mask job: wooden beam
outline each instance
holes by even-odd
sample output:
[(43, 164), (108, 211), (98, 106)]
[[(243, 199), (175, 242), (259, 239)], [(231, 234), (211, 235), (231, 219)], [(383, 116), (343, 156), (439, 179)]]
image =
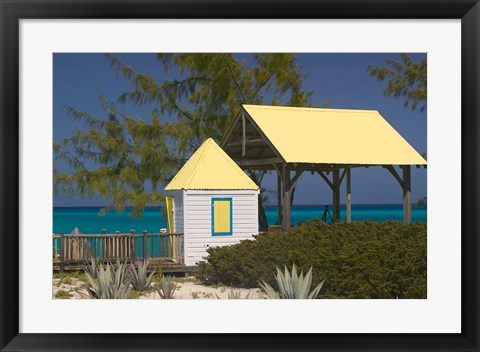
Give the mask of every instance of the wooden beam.
[[(254, 139), (247, 139), (245, 140), (248, 145), (251, 146), (261, 146), (265, 145), (268, 146), (267, 142), (264, 139), (260, 138), (256, 138)], [(226, 144), (226, 147), (238, 147), (243, 145), (243, 140), (241, 141), (233, 141)]]
[(333, 183), (329, 180), (327, 176), (323, 174), (323, 171), (321, 171), (317, 170), (316, 172), (322, 177), (331, 189), (333, 192), (334, 187)]
[(272, 164), (274, 168), (280, 176), (280, 178), (283, 174), (283, 165), (281, 164)]
[(276, 158), (256, 159), (248, 159), (240, 160), (236, 161), (239, 166), (247, 168), (251, 166), (270, 166), (270, 168), (272, 164), (281, 163), (282, 163), (282, 159), (275, 157)]
[(240, 120), (240, 116), (243, 111), (243, 107), (236, 116), (234, 120), (230, 126), (220, 142), (219, 146), (223, 149), (225, 148), (226, 143), (230, 138), (233, 132), (238, 124)]
[(291, 179), (290, 184), (290, 190), (291, 192), (293, 188), (295, 188), (299, 177), (300, 177), (303, 172), (303, 170), (297, 170), (293, 178)]
[(242, 157), (246, 156), (245, 155), (246, 145), (246, 128), (245, 113), (246, 112), (242, 111), (242, 135), (243, 133), (242, 140)]
[(280, 225), (282, 222), (282, 178), (280, 173), (277, 168), (277, 225)]
[(351, 222), (351, 172), (350, 167), (348, 167), (344, 170), (346, 170), (346, 206), (347, 218), (347, 222)]
[(283, 222), (283, 230), (287, 231), (291, 228), (290, 215), (291, 206), (290, 197), (290, 166), (284, 162), (283, 167)]
[(347, 167), (345, 167), (342, 174), (341, 174), (339, 182), (339, 188), (343, 180), (345, 175), (346, 175)]
[(412, 216), (411, 211), (412, 213), (411, 196), (411, 165), (403, 165), (401, 167), (403, 171), (403, 188), (402, 186), (403, 192), (403, 222), (409, 225), (412, 221)]
[(403, 181), (399, 174), (397, 172), (394, 168), (393, 165), (384, 165), (383, 167), (387, 169), (395, 178), (399, 183), (403, 190)]
[(268, 145), (264, 145), (266, 146), (253, 146), (252, 149), (259, 148), (259, 152), (256, 154), (255, 159), (256, 159), (260, 158), (263, 153), (267, 148), (268, 150)]
[(334, 169), (333, 172), (333, 218), (334, 222), (339, 221), (340, 219), (340, 170), (338, 169)]
[(281, 159), (281, 163), (286, 163), (286, 162), (273, 144), (267, 137), (261, 129), (245, 110), (244, 108), (243, 110), (245, 113), (246, 120), (249, 121), (254, 128), (262, 138), (266, 141), (268, 145), (276, 156)]

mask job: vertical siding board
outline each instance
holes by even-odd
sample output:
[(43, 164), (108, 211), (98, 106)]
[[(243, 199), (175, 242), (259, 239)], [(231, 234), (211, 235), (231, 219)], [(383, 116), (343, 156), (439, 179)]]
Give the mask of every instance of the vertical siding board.
[[(185, 265), (195, 265), (196, 262), (204, 260), (203, 258), (207, 255), (206, 250), (210, 247), (228, 245), (234, 244), (246, 239), (252, 239), (252, 234), (258, 234), (258, 191), (249, 190), (251, 191), (186, 191), (183, 198), (184, 244)], [(226, 197), (232, 198), (232, 235), (222, 236), (212, 236), (211, 225), (212, 227), (212, 218), (211, 199)]]

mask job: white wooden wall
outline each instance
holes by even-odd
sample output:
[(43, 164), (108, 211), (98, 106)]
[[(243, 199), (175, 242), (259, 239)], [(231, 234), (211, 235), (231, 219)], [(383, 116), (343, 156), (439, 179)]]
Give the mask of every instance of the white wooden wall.
[[(229, 245), (237, 243), (245, 239), (252, 239), (254, 234), (258, 234), (258, 197), (259, 191), (250, 190), (240, 191), (184, 191), (183, 204), (184, 228), (185, 240), (184, 238), (185, 265), (191, 265), (204, 260), (203, 257), (207, 256), (206, 250), (210, 247)], [(232, 197), (232, 235), (218, 236), (212, 236), (211, 222), (212, 218), (211, 199), (218, 197)]]
[(171, 191), (170, 194), (173, 197), (174, 201), (174, 206), (173, 210), (174, 216), (174, 232), (177, 233), (183, 233), (184, 231), (184, 216), (183, 205), (184, 191), (179, 190), (181, 191)]

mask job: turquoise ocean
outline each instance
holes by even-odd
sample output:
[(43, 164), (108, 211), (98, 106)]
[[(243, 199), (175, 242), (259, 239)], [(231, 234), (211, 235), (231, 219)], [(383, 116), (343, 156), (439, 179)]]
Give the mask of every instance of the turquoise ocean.
[[(55, 207), (53, 210), (53, 233), (57, 233), (63, 232), (67, 234), (71, 233), (74, 228), (78, 227), (82, 233), (89, 234), (95, 234), (100, 233), (104, 228), (108, 234), (117, 231), (121, 233), (129, 233), (131, 229), (139, 233), (144, 230), (150, 233), (158, 233), (161, 228), (167, 228), (166, 221), (163, 217), (159, 208), (147, 208), (144, 212), (142, 219), (135, 219), (131, 218), (128, 211), (120, 212), (112, 212), (108, 213), (104, 216), (99, 216), (100, 207)], [(352, 205), (352, 221), (363, 221), (368, 220), (377, 222), (389, 220), (397, 220), (402, 221), (403, 217), (403, 204), (380, 205)], [(291, 220), (293, 225), (302, 222), (315, 218), (321, 218), (325, 209), (324, 205), (293, 205), (291, 212)], [(416, 208), (412, 205), (412, 218), (413, 222), (427, 222), (427, 208)], [(277, 214), (277, 210), (276, 206), (270, 206), (266, 208), (268, 222), (271, 226), (276, 223)], [(345, 206), (341, 205), (341, 220), (346, 220), (346, 213)], [(329, 207), (330, 213), (332, 213), (331, 207)]]

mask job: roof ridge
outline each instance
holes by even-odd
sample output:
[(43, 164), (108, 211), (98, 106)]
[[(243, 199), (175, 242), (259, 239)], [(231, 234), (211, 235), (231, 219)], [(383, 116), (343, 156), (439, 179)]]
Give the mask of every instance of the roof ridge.
[(244, 107), (261, 110), (288, 110), (305, 111), (309, 111), (316, 112), (314, 111), (342, 112), (346, 112), (369, 113), (375, 113), (373, 112), (379, 113), (379, 110), (356, 109), (350, 109), (344, 108), (340, 109), (332, 108), (328, 108), (306, 107), (280, 106), (270, 105), (259, 105), (243, 104), (242, 106)]

